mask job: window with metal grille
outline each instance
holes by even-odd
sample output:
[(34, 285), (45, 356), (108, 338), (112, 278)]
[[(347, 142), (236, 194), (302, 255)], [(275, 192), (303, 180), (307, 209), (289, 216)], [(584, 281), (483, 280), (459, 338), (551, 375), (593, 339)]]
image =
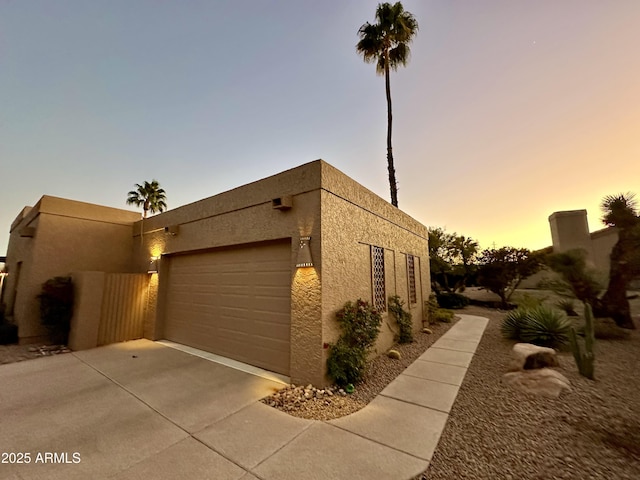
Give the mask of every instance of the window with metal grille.
[(372, 284), (373, 288), (373, 307), (380, 312), (386, 311), (386, 295), (385, 280), (384, 257), (384, 248), (371, 245)]
[(415, 272), (415, 260), (413, 255), (407, 254), (407, 267), (408, 281), (409, 303), (413, 304), (417, 303), (416, 287)]

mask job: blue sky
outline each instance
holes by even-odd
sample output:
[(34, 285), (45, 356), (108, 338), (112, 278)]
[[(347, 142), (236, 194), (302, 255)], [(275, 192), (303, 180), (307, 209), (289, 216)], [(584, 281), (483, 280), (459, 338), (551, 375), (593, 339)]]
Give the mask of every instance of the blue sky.
[[(3, 175), (0, 196), (0, 256), (6, 251), (11, 221), (25, 205), (34, 205), (43, 193), (121, 208), (132, 185), (156, 178), (165, 189), (172, 209), (321, 157), (385, 199), (389, 199), (386, 171), (386, 108), (383, 79), (355, 53), (358, 27), (373, 19), (377, 1), (288, 1), (0, 0), (0, 165)], [(427, 226), (438, 226), (478, 239), (483, 247), (509, 245), (539, 249), (551, 243), (547, 218), (553, 211), (588, 208), (591, 230), (600, 229), (598, 205), (603, 195), (640, 190), (640, 1), (563, 0), (559, 1), (484, 0), (478, 1), (403, 1), (420, 25), (409, 66), (391, 74), (394, 109), (394, 150), (399, 183), (399, 207)]]

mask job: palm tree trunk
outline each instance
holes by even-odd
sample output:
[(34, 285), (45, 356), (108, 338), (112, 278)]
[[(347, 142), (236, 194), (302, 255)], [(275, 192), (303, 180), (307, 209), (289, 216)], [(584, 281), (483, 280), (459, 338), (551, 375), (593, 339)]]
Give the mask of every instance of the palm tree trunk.
[(624, 259), (628, 258), (628, 251), (629, 243), (624, 231), (619, 233), (620, 237), (618, 242), (614, 246), (610, 255), (610, 263), (609, 282), (607, 290), (601, 299), (601, 306), (607, 316), (611, 317), (619, 327), (623, 328), (632, 329), (636, 328), (631, 315), (630, 306), (627, 297), (627, 290), (629, 281), (628, 266), (628, 262)]
[(392, 148), (392, 105), (390, 89), (390, 76), (388, 56), (388, 49), (385, 53), (385, 81), (387, 105), (388, 122), (387, 137), (387, 149), (388, 173), (390, 186), (391, 202), (393, 206), (398, 207), (397, 190), (397, 185)]

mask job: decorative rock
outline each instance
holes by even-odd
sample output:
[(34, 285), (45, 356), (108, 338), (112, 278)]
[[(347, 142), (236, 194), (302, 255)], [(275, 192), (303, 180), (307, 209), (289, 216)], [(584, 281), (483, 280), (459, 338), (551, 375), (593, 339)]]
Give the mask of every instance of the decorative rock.
[(563, 390), (570, 390), (570, 384), (568, 379), (560, 373), (554, 370), (547, 368), (531, 370), (507, 373), (503, 375), (503, 381), (507, 384), (515, 387), (527, 393), (557, 398)]
[(545, 351), (530, 354), (526, 359), (522, 369), (526, 370), (539, 369), (549, 367), (558, 367), (559, 365), (555, 352), (553, 354)]
[(392, 349), (387, 352), (387, 356), (390, 358), (398, 360), (401, 359), (401, 355), (399, 351), (395, 350)]
[[(515, 371), (523, 369), (529, 356), (536, 354), (544, 353), (546, 355), (537, 355), (533, 361), (529, 365), (529, 369), (534, 368), (541, 368), (547, 366), (557, 366), (556, 352), (553, 348), (543, 347), (526, 343), (518, 343), (514, 345), (513, 350), (514, 360), (511, 365), (510, 370)], [(530, 365), (534, 365), (542, 364), (544, 361), (551, 362), (551, 364), (535, 367)], [(554, 360), (550, 360), (552, 356)]]

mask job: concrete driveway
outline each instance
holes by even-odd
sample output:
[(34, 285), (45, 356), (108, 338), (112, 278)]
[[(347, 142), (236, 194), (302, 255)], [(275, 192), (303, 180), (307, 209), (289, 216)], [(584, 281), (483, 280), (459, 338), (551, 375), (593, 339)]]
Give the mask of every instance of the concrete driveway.
[(0, 366), (0, 479), (86, 479), (91, 478), (138, 479), (211, 478), (237, 480), (255, 478), (244, 469), (206, 446), (208, 427), (246, 408), (274, 410), (255, 401), (282, 387), (281, 383), (249, 374), (146, 340), (138, 340), (85, 351)]
[(260, 378), (145, 339), (76, 353), (0, 366), (0, 475), (0, 479), (83, 479), (295, 480), (299, 479), (400, 480), (413, 478), (428, 467), (462, 382), (489, 320), (485, 318), (459, 314), (460, 320), (382, 391), (370, 404), (352, 415), (325, 422), (306, 420), (290, 416), (257, 401), (284, 385), (274, 377)]

